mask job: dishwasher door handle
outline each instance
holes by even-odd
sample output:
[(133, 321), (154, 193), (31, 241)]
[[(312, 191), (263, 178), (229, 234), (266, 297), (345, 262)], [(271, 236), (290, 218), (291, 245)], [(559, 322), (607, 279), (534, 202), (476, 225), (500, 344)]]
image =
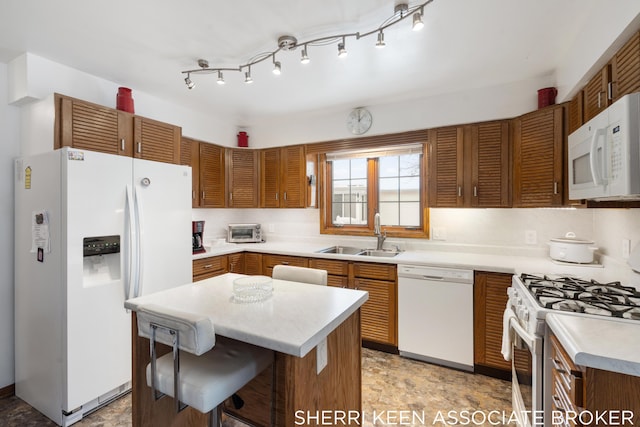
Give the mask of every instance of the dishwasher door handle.
[(445, 278), (441, 276), (436, 276), (426, 275), (421, 276), (425, 279), (430, 280), (432, 280), (443, 281)]

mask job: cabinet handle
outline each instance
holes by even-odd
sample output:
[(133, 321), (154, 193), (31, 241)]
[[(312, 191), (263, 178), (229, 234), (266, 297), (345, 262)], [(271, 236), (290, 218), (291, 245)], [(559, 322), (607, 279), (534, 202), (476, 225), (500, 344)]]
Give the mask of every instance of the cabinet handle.
[(458, 197), (462, 197), (462, 187), (460, 186), (458, 186)]
[(287, 195), (286, 190), (283, 194), (284, 198), (284, 202), (285, 201), (287, 200)]
[(205, 200), (205, 191), (202, 191), (202, 200)]
[(141, 142), (138, 142), (137, 145), (137, 153), (141, 153)]
[(478, 197), (477, 186), (474, 186), (473, 191), (473, 195), (474, 197)]
[(609, 82), (607, 86), (607, 95), (609, 100), (613, 100), (613, 86), (614, 82), (612, 81), (613, 82)]
[(125, 149), (125, 140), (123, 137), (121, 140), (121, 150), (124, 151)]
[(213, 266), (212, 264), (208, 264), (204, 266), (204, 269), (209, 269), (213, 267)]
[(275, 194), (275, 200), (278, 201), (279, 195), (277, 191)]
[(282, 261), (281, 264), (284, 265), (289, 265), (289, 262), (285, 261)]
[(234, 200), (233, 199), (233, 193), (231, 192), (230, 191), (229, 196), (230, 201)]
[(192, 199), (194, 200), (196, 199), (196, 195), (195, 191), (192, 191)]
[(558, 194), (558, 182), (556, 181), (554, 181), (554, 187), (553, 194), (556, 195)]
[(598, 108), (601, 108), (601, 92), (598, 92), (597, 105)]

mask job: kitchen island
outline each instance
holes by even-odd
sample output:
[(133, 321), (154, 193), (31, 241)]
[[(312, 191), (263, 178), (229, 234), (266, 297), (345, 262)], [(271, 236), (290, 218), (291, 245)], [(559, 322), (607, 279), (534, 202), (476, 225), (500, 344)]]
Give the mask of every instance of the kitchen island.
[[(308, 414), (314, 415), (318, 411), (334, 411), (338, 413), (361, 414), (361, 365), (360, 306), (367, 300), (368, 294), (363, 291), (305, 284), (273, 279), (273, 295), (265, 301), (254, 303), (238, 303), (233, 300), (233, 280), (241, 275), (229, 273), (209, 279), (126, 301), (124, 306), (133, 311), (132, 322), (132, 385), (133, 426), (206, 426), (209, 417), (191, 408), (175, 415), (172, 398), (153, 401), (150, 388), (146, 385), (145, 368), (149, 361), (149, 341), (138, 336), (135, 312), (142, 304), (166, 305), (178, 310), (208, 315), (213, 322), (216, 334), (267, 348), (276, 351), (274, 367), (267, 369), (238, 393), (246, 403), (240, 411), (228, 406), (229, 411), (259, 426), (269, 425), (269, 409), (272, 378), (275, 378), (275, 426), (291, 426)], [(159, 355), (168, 352), (170, 347), (160, 346)]]

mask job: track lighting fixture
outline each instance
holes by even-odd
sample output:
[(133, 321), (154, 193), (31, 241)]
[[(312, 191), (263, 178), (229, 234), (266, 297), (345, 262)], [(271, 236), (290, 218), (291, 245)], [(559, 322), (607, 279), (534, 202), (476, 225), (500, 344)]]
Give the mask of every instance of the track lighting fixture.
[(194, 89), (192, 88), (196, 85), (195, 84), (190, 78), (190, 74), (187, 74), (187, 77), (185, 78), (185, 82), (188, 89)]
[(304, 46), (303, 47), (301, 53), (301, 63), (303, 64), (307, 64), (310, 62), (310, 58), (308, 57), (306, 45)]
[(343, 37), (342, 42), (338, 43), (338, 57), (343, 58), (347, 56), (347, 53), (345, 45), (345, 37)]
[(321, 37), (300, 43), (294, 36), (288, 35), (280, 36), (277, 41), (278, 46), (274, 51), (257, 54), (245, 63), (235, 67), (209, 67), (208, 60), (200, 59), (196, 62), (200, 68), (182, 71), (187, 76), (184, 80), (188, 89), (195, 87), (195, 83), (191, 80), (191, 74), (206, 74), (217, 73), (217, 83), (221, 85), (225, 83), (222, 71), (231, 71), (242, 72), (245, 68), (245, 83), (252, 83), (251, 67), (272, 58), (274, 75), (281, 75), (281, 63), (275, 59), (275, 55), (282, 51), (292, 51), (301, 46), (301, 63), (306, 64), (310, 62), (307, 50), (309, 46), (322, 46), (337, 43), (338, 54), (340, 58), (347, 56), (346, 39), (351, 38), (358, 40), (362, 38), (377, 34), (376, 48), (382, 48), (386, 46), (384, 38), (384, 30), (411, 16), (413, 20), (412, 29), (417, 31), (424, 27), (423, 18), (425, 7), (434, 0), (427, 0), (420, 4), (410, 7), (408, 3), (400, 3), (395, 5), (393, 15), (372, 31), (338, 34)]
[(384, 34), (382, 30), (378, 33), (378, 35), (376, 45), (375, 44), (376, 48), (384, 48), (386, 44), (384, 40)]

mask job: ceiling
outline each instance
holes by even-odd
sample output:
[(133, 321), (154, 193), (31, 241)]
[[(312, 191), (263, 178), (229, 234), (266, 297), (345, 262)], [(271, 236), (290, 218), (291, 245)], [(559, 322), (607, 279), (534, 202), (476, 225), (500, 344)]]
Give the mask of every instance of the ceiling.
[(314, 38), (346, 32), (367, 32), (375, 29), (393, 14), (394, 0), (237, 0), (224, 2), (216, 0), (113, 0), (106, 2), (79, 0), (38, 1), (34, 0), (0, 0), (0, 62), (8, 62), (25, 51), (128, 87), (137, 90), (189, 107), (247, 118), (292, 114), (298, 112), (381, 104), (393, 101), (466, 90), (551, 75), (579, 33), (590, 9), (598, 0), (435, 0), (424, 9), (425, 28), (419, 32), (411, 32), (411, 19), (406, 19), (385, 31), (386, 48), (375, 50), (376, 34), (359, 40), (347, 39), (348, 58), (338, 59), (336, 45), (309, 47), (310, 64), (300, 64), (300, 49), (277, 53), (277, 60), (282, 63), (282, 76), (271, 74), (272, 62), (268, 60), (252, 67), (253, 85), (244, 84), (244, 73), (225, 72), (226, 85), (216, 85), (216, 74), (191, 76), (197, 87), (187, 90), (181, 71), (197, 68), (198, 58), (208, 59), (211, 67), (236, 67), (262, 52), (276, 50), (278, 36), (293, 35), (301, 42)]

